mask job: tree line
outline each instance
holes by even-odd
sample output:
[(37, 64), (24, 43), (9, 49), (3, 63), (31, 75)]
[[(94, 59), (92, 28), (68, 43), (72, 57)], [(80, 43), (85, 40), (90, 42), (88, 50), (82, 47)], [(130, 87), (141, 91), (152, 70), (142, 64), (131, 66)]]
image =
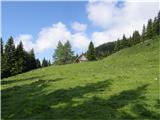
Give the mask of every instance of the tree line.
[(159, 35), (160, 31), (160, 10), (158, 14), (154, 19), (149, 19), (147, 25), (148, 26), (143, 25), (142, 34), (140, 34), (137, 30), (133, 32), (132, 36), (131, 36), (128, 38), (126, 38), (125, 33), (122, 38), (123, 39), (118, 39), (117, 41), (111, 42), (106, 43), (101, 45), (96, 48), (95, 47), (96, 55), (97, 59), (101, 59), (102, 58), (110, 55), (124, 48), (130, 47), (137, 44), (141, 42), (144, 43), (145, 40), (150, 39), (154, 37)]
[(23, 43), (20, 41), (18, 45), (16, 47), (14, 43), (13, 37), (10, 37), (7, 42), (5, 46), (1, 37), (1, 78), (12, 76), (18, 74), (29, 71), (34, 69), (51, 65), (50, 61), (43, 59), (42, 64), (41, 64), (40, 60), (35, 58), (35, 54), (33, 49), (31, 49), (28, 53), (23, 47)]

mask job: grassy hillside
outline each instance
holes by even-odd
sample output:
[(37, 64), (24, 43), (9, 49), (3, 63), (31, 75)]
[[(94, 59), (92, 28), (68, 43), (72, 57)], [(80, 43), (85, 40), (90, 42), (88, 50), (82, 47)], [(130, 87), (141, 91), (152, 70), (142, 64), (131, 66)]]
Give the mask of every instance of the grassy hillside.
[(160, 104), (160, 99), (158, 99), (159, 91), (159, 51), (159, 44), (160, 38), (155, 38), (155, 39), (146, 41), (144, 44), (140, 44), (133, 47), (124, 49), (100, 61), (75, 64), (59, 66), (53, 66), (32, 71), (2, 80), (1, 84), (2, 102), (2, 118), (7, 119), (68, 119), (72, 120), (83, 119), (102, 119), (106, 120), (117, 119), (158, 119), (160, 110), (158, 108)]

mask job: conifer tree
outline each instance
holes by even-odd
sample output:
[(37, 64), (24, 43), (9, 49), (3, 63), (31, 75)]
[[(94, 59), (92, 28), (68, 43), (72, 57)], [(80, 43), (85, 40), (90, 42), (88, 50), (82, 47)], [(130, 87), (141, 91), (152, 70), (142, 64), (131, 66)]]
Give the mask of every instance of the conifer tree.
[(141, 40), (144, 44), (144, 40), (146, 39), (146, 28), (144, 24), (143, 26), (141, 38)]
[(15, 66), (16, 60), (16, 52), (15, 45), (13, 39), (13, 37), (10, 37), (8, 40), (6, 45), (5, 46), (5, 54), (4, 56), (5, 60), (5, 64), (4, 62), (6, 70), (5, 72), (6, 76), (15, 75), (17, 71), (16, 70), (16, 64)]
[(68, 40), (64, 45), (59, 41), (58, 45), (53, 56), (53, 58), (55, 62), (54, 63), (59, 65), (64, 64), (72, 63), (73, 61), (73, 56), (74, 58), (73, 54), (73, 51), (71, 49), (71, 45)]
[(73, 51), (71, 49), (71, 45), (69, 41), (67, 41), (64, 45), (64, 54), (65, 52), (64, 60), (64, 64), (72, 63), (73, 61), (72, 62), (73, 58), (72, 60), (73, 56)]
[(134, 31), (132, 37), (133, 43), (135, 44), (140, 43), (140, 39), (141, 37), (138, 31)]
[(120, 49), (120, 40), (118, 39), (115, 43), (115, 48), (114, 49), (115, 51), (119, 51)]
[(19, 41), (21, 42), (17, 45), (16, 54), (16, 72), (19, 73), (25, 72), (25, 67), (28, 67), (24, 65), (26, 65), (25, 62), (25, 55), (22, 41)]
[(124, 34), (123, 33), (122, 44), (123, 48), (128, 47), (128, 42)]
[(147, 38), (149, 38), (149, 39), (153, 37), (153, 27), (152, 29), (153, 26), (152, 19), (149, 19), (147, 26)]
[(93, 42), (90, 42), (87, 53), (87, 57), (89, 61), (93, 61), (96, 60), (95, 48), (94, 47)]
[(5, 65), (4, 52), (4, 46), (2, 38), (1, 39), (1, 78), (5, 77), (5, 68), (6, 70)]
[(42, 62), (42, 67), (47, 67), (48, 65), (48, 61), (44, 58)]
[(40, 68), (41, 66), (40, 60), (38, 59), (36, 59), (36, 68)]
[(53, 58), (55, 62), (55, 64), (63, 64), (64, 58), (64, 48), (62, 43), (61, 42), (60, 40), (58, 43), (57, 49), (56, 47), (53, 57)]
[(30, 70), (35, 69), (37, 67), (36, 62), (34, 51), (32, 48), (30, 52), (29, 51), (30, 61)]

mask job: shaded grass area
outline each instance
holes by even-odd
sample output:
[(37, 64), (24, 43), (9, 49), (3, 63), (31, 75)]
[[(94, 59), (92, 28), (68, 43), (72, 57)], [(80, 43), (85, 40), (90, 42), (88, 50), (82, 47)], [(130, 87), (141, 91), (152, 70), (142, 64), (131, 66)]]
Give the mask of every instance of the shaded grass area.
[[(44, 94), (43, 89), (48, 86), (52, 82), (56, 82), (56, 80), (44, 81), (46, 80), (39, 80), (34, 82), (29, 85), (20, 86), (16, 86), (8, 89), (2, 90), (2, 118), (9, 119), (23, 119), (27, 118), (28, 119), (67, 119), (71, 120), (80, 119), (104, 119), (102, 120), (110, 119), (134, 119), (138, 118), (145, 119), (143, 118), (157, 119), (159, 118), (159, 114), (155, 112), (150, 110), (143, 104), (138, 102), (146, 98), (144, 95), (146, 91), (148, 84), (143, 85), (135, 89), (127, 90), (123, 91), (118, 94), (113, 95), (107, 99), (103, 99), (99, 97), (94, 96), (85, 101), (81, 104), (74, 106), (73, 98), (83, 98), (83, 95), (90, 93), (94, 93), (101, 92), (109, 88), (112, 84), (112, 80), (106, 80), (95, 83), (89, 84), (85, 86), (78, 86), (73, 88), (67, 89), (60, 89), (52, 92), (48, 94)], [(132, 115), (123, 111), (119, 110), (129, 104), (133, 104), (132, 112), (137, 115)], [(54, 105), (62, 104), (65, 103), (65, 105), (60, 107), (54, 107)], [(8, 101), (10, 101), (10, 107), (6, 107), (6, 103), (8, 106)]]

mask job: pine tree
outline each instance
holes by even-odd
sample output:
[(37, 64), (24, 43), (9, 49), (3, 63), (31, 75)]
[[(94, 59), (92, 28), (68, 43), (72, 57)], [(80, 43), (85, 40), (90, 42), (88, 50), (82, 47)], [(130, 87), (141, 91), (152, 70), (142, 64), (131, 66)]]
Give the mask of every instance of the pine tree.
[(25, 63), (25, 57), (23, 45), (21, 41), (20, 42), (17, 46), (16, 53), (16, 72), (19, 73), (25, 72), (25, 66), (26, 68)]
[(65, 52), (64, 60), (64, 64), (72, 63), (73, 61), (72, 62), (73, 58), (72, 60), (73, 56), (73, 51), (71, 49), (71, 45), (69, 41), (67, 41), (64, 45), (64, 54)]
[(96, 60), (95, 48), (94, 47), (93, 42), (90, 42), (87, 53), (87, 57), (89, 61), (93, 61)]
[(50, 59), (48, 62), (48, 66), (52, 66), (51, 65)]
[(47, 67), (48, 65), (48, 61), (44, 58), (42, 62), (42, 67)]
[(141, 38), (141, 40), (144, 44), (144, 40), (146, 39), (146, 29), (144, 24), (143, 26)]
[(138, 31), (134, 31), (132, 37), (132, 38), (134, 45), (138, 43), (140, 43), (140, 39), (141, 37)]
[(63, 64), (64, 60), (64, 48), (62, 43), (61, 42), (60, 40), (58, 43), (58, 45), (54, 53), (53, 58), (55, 62), (55, 64)]
[(17, 71), (16, 70), (16, 63), (15, 65), (16, 61), (16, 52), (15, 45), (13, 39), (13, 37), (10, 37), (8, 40), (6, 45), (5, 46), (5, 56), (4, 54), (5, 61), (4, 65), (5, 63), (5, 69), (6, 67), (5, 71), (6, 77), (11, 75), (15, 75)]
[(36, 62), (34, 51), (32, 48), (30, 52), (29, 51), (30, 61), (30, 70), (35, 69), (37, 67)]
[(3, 55), (4, 51), (4, 47), (2, 38), (0, 39), (1, 41), (1, 57)]
[(40, 68), (41, 66), (40, 60), (38, 59), (36, 59), (36, 68)]
[(124, 34), (123, 33), (122, 44), (123, 48), (128, 47), (128, 42)]
[(149, 39), (153, 37), (153, 27), (152, 29), (153, 26), (152, 19), (149, 19), (147, 26), (147, 38), (149, 38)]
[(131, 35), (128, 39), (128, 45), (130, 48), (133, 44), (132, 38)]
[(159, 26), (160, 28), (159, 24), (158, 19), (159, 18), (155, 17), (153, 23), (153, 36), (159, 35), (160, 30)]
[(68, 40), (64, 45), (59, 41), (58, 45), (53, 56), (53, 58), (55, 62), (54, 63), (59, 65), (64, 64), (72, 63), (73, 61), (73, 51), (71, 49), (71, 45)]
[(2, 37), (1, 40), (1, 78), (5, 77), (5, 68), (6, 70), (5, 65), (4, 52), (4, 47)]
[(114, 49), (115, 51), (119, 51), (120, 49), (120, 40), (118, 39), (115, 44), (115, 48)]

